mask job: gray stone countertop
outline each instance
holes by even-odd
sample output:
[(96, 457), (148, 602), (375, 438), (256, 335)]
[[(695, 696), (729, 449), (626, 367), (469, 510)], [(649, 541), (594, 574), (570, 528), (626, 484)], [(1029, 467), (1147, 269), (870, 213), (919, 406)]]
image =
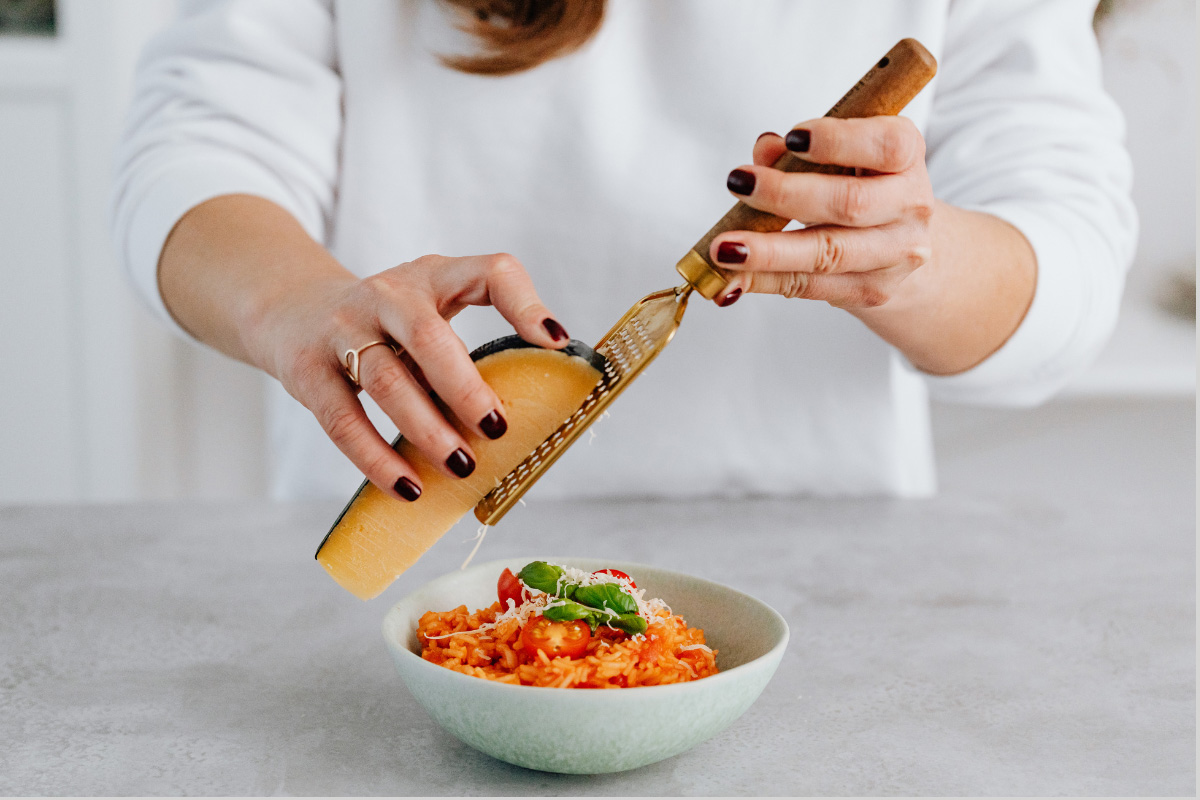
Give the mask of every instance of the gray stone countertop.
[(378, 600), (363, 604), (337, 588), (311, 558), (338, 505), (204, 504), (0, 509), (0, 794), (773, 795), (1193, 795), (1195, 791), (1195, 500), (1195, 405), (1188, 400), (1056, 403), (1034, 412), (937, 410), (942, 493), (934, 500), (750, 499), (740, 501), (532, 503), (490, 533), (477, 560), (546, 551), (641, 561), (712, 578), (756, 595), (785, 614), (793, 636), (780, 670), (757, 703), (726, 732), (683, 755), (630, 773), (563, 777), (515, 768), (472, 750), (436, 727), (394, 674), (378, 628), (392, 601), (462, 562), (474, 524), (461, 524)]

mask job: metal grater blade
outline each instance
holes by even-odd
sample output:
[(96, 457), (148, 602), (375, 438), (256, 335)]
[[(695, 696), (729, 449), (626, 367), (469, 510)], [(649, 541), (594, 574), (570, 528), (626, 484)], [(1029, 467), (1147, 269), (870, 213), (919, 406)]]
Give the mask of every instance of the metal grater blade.
[(606, 366), (601, 380), (576, 411), (561, 426), (505, 477), (475, 506), (475, 517), (486, 526), (495, 525), (542, 475), (608, 407), (615, 399), (668, 344), (681, 322), (692, 288), (689, 283), (681, 286), (648, 295), (635, 304), (597, 344), (595, 350), (606, 357)]

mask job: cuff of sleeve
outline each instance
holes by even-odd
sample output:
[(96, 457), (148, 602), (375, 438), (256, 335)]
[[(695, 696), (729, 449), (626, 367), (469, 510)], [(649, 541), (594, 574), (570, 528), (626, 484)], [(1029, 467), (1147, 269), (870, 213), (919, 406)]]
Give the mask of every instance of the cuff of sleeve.
[(1052, 219), (1027, 206), (991, 205), (972, 209), (993, 215), (1016, 227), (1028, 240), (1036, 256), (1037, 274), (1034, 298), (1018, 328), (1000, 348), (975, 367), (955, 375), (937, 376), (923, 373), (933, 400), (990, 405), (1027, 406), (1042, 402), (1060, 388), (1070, 376), (1070, 365), (1064, 363), (1063, 355), (1072, 349), (1071, 340), (1079, 329), (1083, 311), (1082, 282), (1078, 248)]
[(135, 211), (128, 225), (125, 243), (125, 256), (133, 281), (143, 300), (153, 313), (178, 334), (189, 339), (194, 338), (183, 329), (166, 308), (158, 283), (158, 265), (166, 240), (180, 219), (193, 208), (206, 201), (222, 195), (243, 194), (258, 196), (272, 201), (295, 214), (294, 205), (287, 192), (269, 172), (232, 154), (212, 153), (187, 157), (186, 161), (174, 162), (150, 177), (135, 204)]

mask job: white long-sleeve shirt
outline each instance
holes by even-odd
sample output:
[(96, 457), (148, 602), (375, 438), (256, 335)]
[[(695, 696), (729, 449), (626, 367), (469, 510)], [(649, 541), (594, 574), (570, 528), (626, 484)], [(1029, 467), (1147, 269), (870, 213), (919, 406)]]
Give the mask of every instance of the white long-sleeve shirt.
[[(1038, 261), (1036, 297), (1015, 335), (981, 365), (951, 378), (924, 376), (850, 315), (822, 303), (753, 295), (726, 309), (693, 302), (674, 341), (594, 429), (543, 478), (533, 495), (929, 494), (935, 486), (928, 397), (989, 404), (1033, 404), (1049, 396), (1096, 355), (1113, 327), (1136, 232), (1121, 114), (1103, 91), (1087, 0), (654, 0), (611, 0), (599, 34), (580, 51), (516, 75), (498, 78), (462, 74), (441, 65), (438, 54), (468, 50), (442, 4), (429, 0), (184, 0), (179, 19), (149, 45), (140, 63), (128, 130), (120, 152), (114, 200), (114, 239), (145, 301), (171, 326), (156, 284), (157, 261), (166, 236), (185, 211), (214, 196), (241, 192), (266, 197), (289, 211), (350, 270), (364, 276), (430, 253), (461, 255), (507, 251), (522, 259), (546, 304), (574, 337), (594, 343), (637, 298), (680, 282), (672, 265), (733, 202), (723, 185), (729, 170), (748, 161), (757, 134), (821, 115), (901, 37), (916, 37), (939, 59), (939, 75), (904, 112), (925, 133), (934, 194), (949, 203), (994, 214), (1015, 225), (1031, 243)], [(347, 495), (361, 478), (304, 408), (278, 389), (270, 406), (277, 496)], [(470, 309), (452, 323), (469, 348), (511, 331), (494, 311)], [(372, 418), (389, 438), (396, 429), (372, 406)]]

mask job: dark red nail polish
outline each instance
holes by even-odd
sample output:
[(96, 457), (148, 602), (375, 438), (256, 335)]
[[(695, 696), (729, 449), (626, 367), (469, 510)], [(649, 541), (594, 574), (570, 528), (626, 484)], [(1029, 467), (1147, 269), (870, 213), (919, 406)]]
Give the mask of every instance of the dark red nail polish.
[(756, 183), (756, 179), (754, 174), (745, 170), (735, 169), (729, 173), (727, 180), (727, 188), (732, 192), (742, 195), (748, 195), (752, 193)]
[(724, 297), (718, 304), (722, 308), (730, 306), (738, 300), (742, 294), (742, 290), (740, 288), (736, 288)]
[(399, 496), (410, 502), (417, 500), (421, 494), (421, 489), (412, 481), (406, 477), (402, 477), (394, 484), (394, 489)]
[(748, 248), (743, 244), (738, 242), (726, 241), (718, 245), (717, 254), (717, 259), (719, 263), (734, 264), (741, 264), (745, 263), (748, 257)]
[(557, 321), (552, 318), (546, 318), (543, 322), (543, 327), (556, 342), (570, 339), (564, 328)]
[(788, 150), (795, 152), (808, 152), (811, 141), (811, 135), (809, 130), (803, 129), (795, 129), (790, 131), (785, 137), (785, 144)]
[(507, 422), (497, 411), (493, 410), (480, 421), (479, 427), (488, 438), (494, 440), (499, 438), (504, 435), (508, 428)]
[(465, 451), (460, 448), (454, 451), (447, 459), (445, 463), (448, 469), (460, 478), (467, 478), (474, 470), (476, 465), (474, 461)]

